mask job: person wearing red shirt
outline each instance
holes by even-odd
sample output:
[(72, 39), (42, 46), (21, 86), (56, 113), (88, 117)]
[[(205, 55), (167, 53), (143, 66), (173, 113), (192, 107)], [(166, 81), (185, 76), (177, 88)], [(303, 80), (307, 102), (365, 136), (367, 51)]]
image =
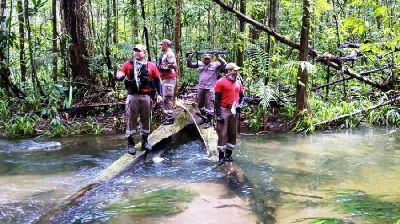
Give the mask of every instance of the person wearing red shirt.
[(136, 155), (135, 144), (133, 137), (137, 132), (137, 125), (138, 127), (137, 119), (140, 115), (141, 127), (141, 137), (142, 135), (141, 146), (142, 150), (150, 151), (152, 148), (148, 141), (148, 136), (150, 133), (151, 109), (151, 101), (152, 103), (151, 95), (155, 94), (155, 90), (158, 93), (157, 102), (162, 102), (162, 96), (160, 74), (155, 64), (146, 60), (145, 56), (146, 48), (144, 45), (138, 44), (133, 47), (134, 52), (133, 53), (134, 59), (126, 61), (123, 65), (121, 69), (117, 74), (117, 79), (121, 81), (124, 80), (126, 89), (128, 93), (126, 103), (126, 118), (127, 124), (126, 133), (126, 137), (128, 141), (128, 153), (132, 155)]
[(175, 54), (171, 48), (171, 41), (167, 39), (163, 39), (160, 43), (160, 48), (162, 53), (157, 62), (157, 65), (161, 75), (163, 96), (163, 109), (165, 116), (163, 123), (163, 125), (169, 125), (174, 123), (173, 109), (174, 101), (174, 90), (176, 85), (177, 77), (176, 71), (177, 67), (176, 58)]
[(243, 90), (243, 86), (237, 78), (239, 67), (234, 63), (228, 63), (225, 67), (226, 75), (217, 81), (214, 89), (215, 95), (215, 113), (217, 122), (216, 131), (218, 136), (217, 149), (219, 153), (219, 163), (220, 165), (227, 161), (232, 161), (232, 153), (236, 144), (237, 132), (238, 115), (236, 115), (237, 110), (241, 107), (244, 97)]

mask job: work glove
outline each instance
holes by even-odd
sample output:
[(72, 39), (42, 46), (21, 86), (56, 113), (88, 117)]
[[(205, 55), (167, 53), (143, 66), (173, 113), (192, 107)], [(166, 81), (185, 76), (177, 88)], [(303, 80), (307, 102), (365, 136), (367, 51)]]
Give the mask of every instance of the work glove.
[(161, 103), (163, 100), (162, 96), (158, 95), (156, 101), (157, 103)]

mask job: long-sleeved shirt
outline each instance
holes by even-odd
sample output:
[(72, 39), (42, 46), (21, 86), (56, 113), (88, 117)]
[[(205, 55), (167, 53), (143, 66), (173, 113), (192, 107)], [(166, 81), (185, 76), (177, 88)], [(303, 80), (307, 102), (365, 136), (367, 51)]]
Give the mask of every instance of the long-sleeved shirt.
[(213, 89), (217, 80), (217, 75), (218, 71), (222, 70), (225, 68), (226, 62), (224, 59), (220, 58), (219, 57), (219, 61), (214, 62), (210, 62), (207, 66), (203, 61), (192, 62), (192, 58), (189, 56), (188, 60), (187, 65), (190, 68), (198, 68), (199, 74), (199, 88), (204, 89)]
[(165, 52), (164, 51), (158, 61), (158, 66), (161, 74), (161, 78), (162, 80), (174, 78), (176, 77), (176, 74), (175, 69), (177, 65), (175, 55), (171, 48), (168, 48)]

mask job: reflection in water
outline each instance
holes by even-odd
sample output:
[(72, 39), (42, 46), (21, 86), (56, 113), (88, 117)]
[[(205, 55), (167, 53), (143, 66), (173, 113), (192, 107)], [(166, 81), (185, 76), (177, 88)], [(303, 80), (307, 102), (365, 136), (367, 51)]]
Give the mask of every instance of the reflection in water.
[[(368, 129), (331, 133), (321, 133), (310, 136), (296, 135), (282, 135), (263, 137), (242, 137), (236, 159), (244, 171), (252, 186), (255, 186), (258, 197), (255, 207), (268, 207), (275, 211), (276, 223), (291, 223), (297, 220), (304, 220), (298, 223), (309, 223), (308, 217), (336, 217), (341, 219), (350, 218), (350, 214), (341, 214), (335, 208), (334, 200), (329, 190), (348, 189), (360, 190), (370, 194), (386, 195), (386, 198), (397, 199), (400, 195), (400, 142), (390, 138), (385, 130)], [(262, 217), (266, 209), (262, 209), (260, 216)], [(352, 219), (355, 223), (366, 223), (356, 221)]]

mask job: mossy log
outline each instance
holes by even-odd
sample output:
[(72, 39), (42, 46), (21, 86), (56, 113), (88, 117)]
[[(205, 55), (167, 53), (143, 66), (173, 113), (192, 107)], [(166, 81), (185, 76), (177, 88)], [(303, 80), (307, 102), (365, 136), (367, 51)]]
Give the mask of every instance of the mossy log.
[[(34, 223), (50, 223), (58, 217), (62, 215), (68, 208), (78, 204), (89, 197), (95, 189), (104, 183), (106, 183), (114, 178), (123, 174), (137, 165), (153, 159), (155, 157), (159, 156), (164, 153), (167, 149), (164, 144), (168, 143), (170, 144), (175, 140), (176, 140), (185, 128), (193, 125), (195, 120), (200, 120), (193, 117), (190, 111), (194, 111), (192, 106), (189, 105), (182, 107), (183, 103), (179, 102), (178, 107), (175, 111), (176, 115), (175, 121), (173, 125), (164, 126), (160, 126), (149, 135), (149, 143), (153, 146), (153, 150), (148, 153), (140, 150), (135, 156), (133, 156), (127, 153), (122, 156), (106, 169), (97, 176), (81, 187), (81, 189), (67, 199), (61, 204), (52, 209), (38, 218)], [(136, 146), (139, 151), (139, 144)]]

